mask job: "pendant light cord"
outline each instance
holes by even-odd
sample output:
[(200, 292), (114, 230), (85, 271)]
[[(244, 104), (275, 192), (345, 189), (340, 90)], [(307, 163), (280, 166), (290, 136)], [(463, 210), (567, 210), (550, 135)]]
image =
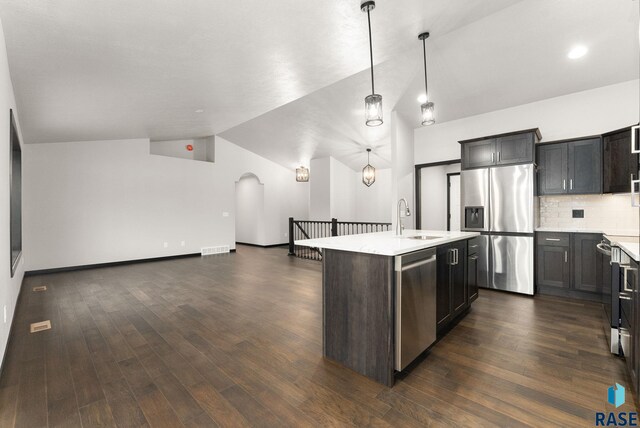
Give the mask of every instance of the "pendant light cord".
[(370, 16), (370, 12), (368, 8), (367, 10), (368, 24), (369, 35), (370, 53), (371, 72), (372, 94), (375, 94), (374, 81), (373, 60), (372, 40), (371, 25)]
[(425, 39), (422, 39), (423, 43), (424, 61), (424, 67), (425, 73), (424, 71), (425, 77), (425, 95), (427, 99), (426, 102), (428, 102), (428, 92), (427, 75), (427, 71), (426, 52), (426, 46)]

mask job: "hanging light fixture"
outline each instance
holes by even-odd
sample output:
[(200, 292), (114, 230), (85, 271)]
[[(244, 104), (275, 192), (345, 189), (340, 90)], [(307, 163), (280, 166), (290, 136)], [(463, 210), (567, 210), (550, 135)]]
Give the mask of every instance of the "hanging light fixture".
[(371, 30), (370, 11), (375, 9), (375, 1), (371, 0), (363, 0), (361, 3), (361, 11), (367, 13), (369, 34), (370, 59), (371, 67), (371, 74), (372, 94), (367, 96), (365, 99), (365, 111), (366, 125), (372, 127), (381, 125), (383, 123), (382, 100), (382, 96), (375, 93), (374, 78), (372, 41)]
[(300, 168), (296, 168), (296, 181), (299, 182), (308, 182), (309, 180), (309, 169), (302, 166), (298, 167)]
[(363, 168), (362, 173), (362, 180), (364, 184), (368, 187), (370, 187), (375, 181), (375, 168), (371, 165), (370, 164), (369, 157), (371, 150), (369, 147), (367, 150), (367, 165)]
[(426, 50), (426, 44), (425, 40), (430, 36), (429, 32), (425, 32), (418, 35), (419, 39), (423, 41), (424, 65), (425, 89), (425, 94), (426, 98), (425, 102), (421, 105), (422, 123), (423, 126), (435, 124), (434, 103), (429, 101), (428, 89), (427, 80), (427, 73)]

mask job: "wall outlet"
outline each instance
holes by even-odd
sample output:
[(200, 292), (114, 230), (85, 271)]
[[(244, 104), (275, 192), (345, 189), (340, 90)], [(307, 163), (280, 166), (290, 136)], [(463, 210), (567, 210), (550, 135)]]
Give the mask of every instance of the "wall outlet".
[(164, 248), (168, 248), (168, 242), (164, 242), (163, 245)]
[(224, 217), (229, 217), (229, 212), (223, 212), (222, 215)]
[(184, 240), (182, 241), (181, 242), (181, 246), (184, 247), (185, 247), (186, 244)]

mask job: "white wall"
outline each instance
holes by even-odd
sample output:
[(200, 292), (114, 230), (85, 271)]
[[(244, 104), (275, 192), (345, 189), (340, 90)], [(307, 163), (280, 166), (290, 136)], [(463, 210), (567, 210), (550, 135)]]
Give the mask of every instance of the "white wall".
[(456, 159), (460, 159), (460, 147), (457, 141), (501, 133), (539, 127), (544, 142), (600, 134), (637, 123), (639, 119), (639, 105), (640, 79), (618, 84), (576, 93), (453, 121), (445, 122), (427, 127), (419, 128), (414, 131), (415, 143), (414, 151), (416, 164)]
[[(214, 162), (215, 160), (215, 136), (201, 138), (180, 140), (158, 141), (151, 141), (150, 146), (150, 153), (154, 155), (159, 155), (185, 159)], [(192, 146), (191, 152), (187, 148), (188, 144)]]
[(460, 172), (460, 164), (453, 164), (430, 167), (421, 169), (420, 176), (421, 210), (421, 229), (434, 230), (447, 230), (447, 173)]
[(414, 135), (412, 127), (394, 110), (391, 119), (391, 137), (392, 159), (392, 189), (390, 205), (394, 231), (396, 226), (397, 206), (399, 199), (406, 198), (412, 213), (410, 217), (402, 217), (403, 224), (406, 228), (410, 229), (415, 227), (414, 182)]
[(289, 170), (218, 137), (216, 144), (216, 163), (201, 162), (149, 155), (149, 141), (145, 139), (64, 143), (28, 144), (24, 151), (24, 230), (27, 270), (35, 270), (193, 253), (205, 246), (228, 245), (235, 249), (235, 183), (244, 173), (254, 173), (264, 184), (265, 245), (288, 242), (288, 217), (308, 218), (308, 184), (295, 182), (295, 171)]
[(375, 183), (368, 187), (362, 183), (362, 172), (356, 172), (354, 180), (356, 192), (355, 191), (356, 217), (355, 221), (362, 222), (380, 222), (387, 223), (391, 222), (391, 213), (388, 207), (392, 201), (391, 192), (392, 174), (390, 168), (385, 169), (376, 169), (376, 178)]
[[(357, 174), (353, 170), (337, 160), (329, 157), (331, 163), (330, 198), (330, 206), (331, 218), (335, 218), (341, 221), (357, 221), (357, 211), (356, 194), (364, 190), (358, 188), (354, 182), (354, 175)], [(366, 186), (361, 183), (361, 187), (366, 188)]]
[(313, 220), (329, 220), (336, 217), (339, 221), (377, 222), (390, 222), (391, 218), (389, 209), (391, 198), (391, 169), (376, 169), (376, 181), (372, 186), (368, 187), (362, 183), (361, 173), (353, 170), (332, 157), (311, 160), (310, 177), (310, 201), (309, 218)]
[(310, 163), (310, 175), (309, 182), (310, 186), (309, 205), (309, 219), (314, 220), (326, 221), (331, 220), (331, 162), (330, 158), (320, 158), (318, 159), (312, 159)]
[(265, 237), (266, 233), (264, 221), (265, 216), (264, 209), (264, 185), (260, 182), (258, 177), (249, 173), (242, 176), (236, 184), (235, 189), (236, 201), (235, 210), (236, 214), (235, 218), (236, 242), (250, 244), (261, 245), (265, 245)]
[[(22, 257), (17, 266), (15, 274), (11, 278), (10, 257), (10, 238), (9, 173), (10, 132), (9, 109), (13, 109), (22, 146), (24, 145), (20, 129), (20, 115), (16, 108), (15, 99), (8, 64), (4, 35), (0, 22), (0, 142), (1, 148), (0, 153), (0, 226), (0, 261), (0, 278), (2, 278), (2, 287), (0, 287), (0, 315), (6, 307), (6, 320), (0, 317), (0, 352), (3, 358), (9, 336), (10, 324), (14, 313), (24, 274), (25, 260), (30, 259), (23, 237), (23, 250)], [(28, 227), (24, 222), (25, 205), (23, 202), (23, 232)], [(24, 148), (23, 150), (23, 168), (24, 166)]]

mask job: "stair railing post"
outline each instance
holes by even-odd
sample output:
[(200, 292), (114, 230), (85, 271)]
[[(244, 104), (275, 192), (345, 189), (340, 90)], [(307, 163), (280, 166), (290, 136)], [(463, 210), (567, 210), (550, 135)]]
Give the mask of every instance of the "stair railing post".
[(295, 256), (294, 239), (294, 219), (293, 217), (289, 217), (289, 229), (288, 233), (289, 237), (289, 250), (288, 255), (291, 256)]

